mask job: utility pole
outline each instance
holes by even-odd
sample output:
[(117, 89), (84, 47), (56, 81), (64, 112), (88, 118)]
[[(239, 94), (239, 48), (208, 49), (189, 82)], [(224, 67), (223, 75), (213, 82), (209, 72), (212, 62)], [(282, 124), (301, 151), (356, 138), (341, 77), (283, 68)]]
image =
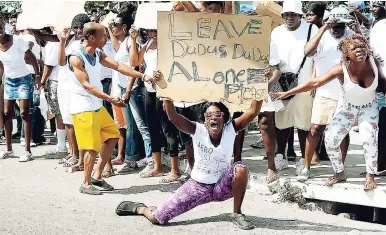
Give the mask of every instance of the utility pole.
[(239, 14), (240, 12), (240, 2), (238, 1), (233, 1), (232, 4), (232, 8), (233, 14)]

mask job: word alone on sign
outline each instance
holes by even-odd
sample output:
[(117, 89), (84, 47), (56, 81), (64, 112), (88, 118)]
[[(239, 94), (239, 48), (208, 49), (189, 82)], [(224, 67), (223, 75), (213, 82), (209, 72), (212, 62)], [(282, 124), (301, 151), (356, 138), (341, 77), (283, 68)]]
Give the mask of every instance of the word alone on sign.
[(269, 65), (269, 50), (271, 27), (272, 22), (270, 17), (241, 15), (179, 12), (158, 12), (158, 69), (162, 72), (167, 83), (166, 89), (157, 89), (157, 95), (161, 97), (167, 97), (179, 102), (220, 101), (224, 103), (234, 111), (248, 109), (252, 100), (264, 100), (267, 96)]

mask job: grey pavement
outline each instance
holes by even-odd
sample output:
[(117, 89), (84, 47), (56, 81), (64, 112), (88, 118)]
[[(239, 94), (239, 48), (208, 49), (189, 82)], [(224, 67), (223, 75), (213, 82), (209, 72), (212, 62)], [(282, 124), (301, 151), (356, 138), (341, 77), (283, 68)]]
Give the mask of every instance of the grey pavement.
[[(251, 231), (241, 231), (229, 221), (228, 213), (232, 211), (232, 200), (220, 203), (212, 203), (197, 208), (172, 220), (169, 226), (158, 226), (152, 225), (143, 217), (136, 216), (128, 217), (118, 217), (114, 211), (117, 204), (123, 200), (139, 201), (149, 205), (159, 206), (167, 200), (173, 192), (178, 188), (179, 184), (162, 185), (158, 184), (159, 178), (142, 179), (135, 173), (127, 175), (119, 175), (106, 180), (117, 189), (112, 192), (107, 192), (100, 196), (92, 196), (80, 194), (78, 190), (82, 180), (82, 172), (67, 173), (62, 166), (58, 164), (58, 159), (45, 159), (44, 154), (52, 145), (38, 146), (32, 150), (36, 158), (33, 162), (19, 163), (17, 159), (10, 159), (0, 160), (0, 234), (136, 234), (272, 234), (386, 234), (386, 227), (382, 225), (366, 223), (326, 214), (319, 211), (308, 211), (299, 209), (295, 204), (279, 204), (272, 202), (272, 196), (258, 193), (249, 189), (246, 195), (243, 211), (257, 227)], [(14, 144), (15, 153), (20, 153), (22, 149), (19, 144)]]

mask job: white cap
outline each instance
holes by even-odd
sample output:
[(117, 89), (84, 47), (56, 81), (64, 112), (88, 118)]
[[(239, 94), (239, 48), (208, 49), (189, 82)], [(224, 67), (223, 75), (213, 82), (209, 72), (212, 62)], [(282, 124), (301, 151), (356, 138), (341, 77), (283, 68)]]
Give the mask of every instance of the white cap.
[(331, 18), (333, 18), (337, 20), (337, 23), (347, 23), (351, 21), (353, 21), (349, 19), (350, 15), (348, 10), (347, 10), (345, 6), (340, 5), (340, 6), (337, 7), (331, 10), (329, 16)]
[(298, 0), (286, 0), (285, 2), (284, 0), (283, 8), (281, 14), (282, 16), (285, 13), (291, 12), (296, 13), (300, 15), (303, 15), (304, 13), (302, 10), (302, 2)]

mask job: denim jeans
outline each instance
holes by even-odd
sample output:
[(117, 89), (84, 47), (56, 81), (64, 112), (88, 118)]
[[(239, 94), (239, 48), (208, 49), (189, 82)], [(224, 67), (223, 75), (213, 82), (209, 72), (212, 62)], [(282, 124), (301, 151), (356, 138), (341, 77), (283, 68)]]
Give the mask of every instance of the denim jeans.
[(126, 136), (125, 158), (125, 161), (137, 161), (138, 155), (138, 148), (137, 150), (138, 142), (138, 136), (137, 134), (138, 130), (132, 113), (129, 107), (125, 107), (124, 109), (123, 107), (123, 113), (127, 127)]
[[(103, 91), (105, 94), (109, 94), (110, 90), (111, 82), (112, 84), (112, 79), (110, 78), (106, 78), (101, 81), (103, 87)], [(103, 101), (103, 105), (106, 109), (107, 111), (111, 116), (113, 119), (113, 114), (112, 105), (111, 103), (107, 101)]]
[[(144, 144), (145, 152), (146, 156), (150, 161), (152, 158), (152, 154), (151, 147), (150, 134), (148, 128), (147, 121), (146, 123), (145, 106), (145, 95), (146, 89), (143, 87), (136, 87), (131, 91), (130, 102), (130, 111), (138, 129), (142, 137)], [(127, 113), (124, 109), (125, 121), (130, 120), (126, 118), (126, 113)], [(122, 89), (122, 94), (126, 93), (126, 89)], [(128, 127), (130, 125), (127, 123)]]

